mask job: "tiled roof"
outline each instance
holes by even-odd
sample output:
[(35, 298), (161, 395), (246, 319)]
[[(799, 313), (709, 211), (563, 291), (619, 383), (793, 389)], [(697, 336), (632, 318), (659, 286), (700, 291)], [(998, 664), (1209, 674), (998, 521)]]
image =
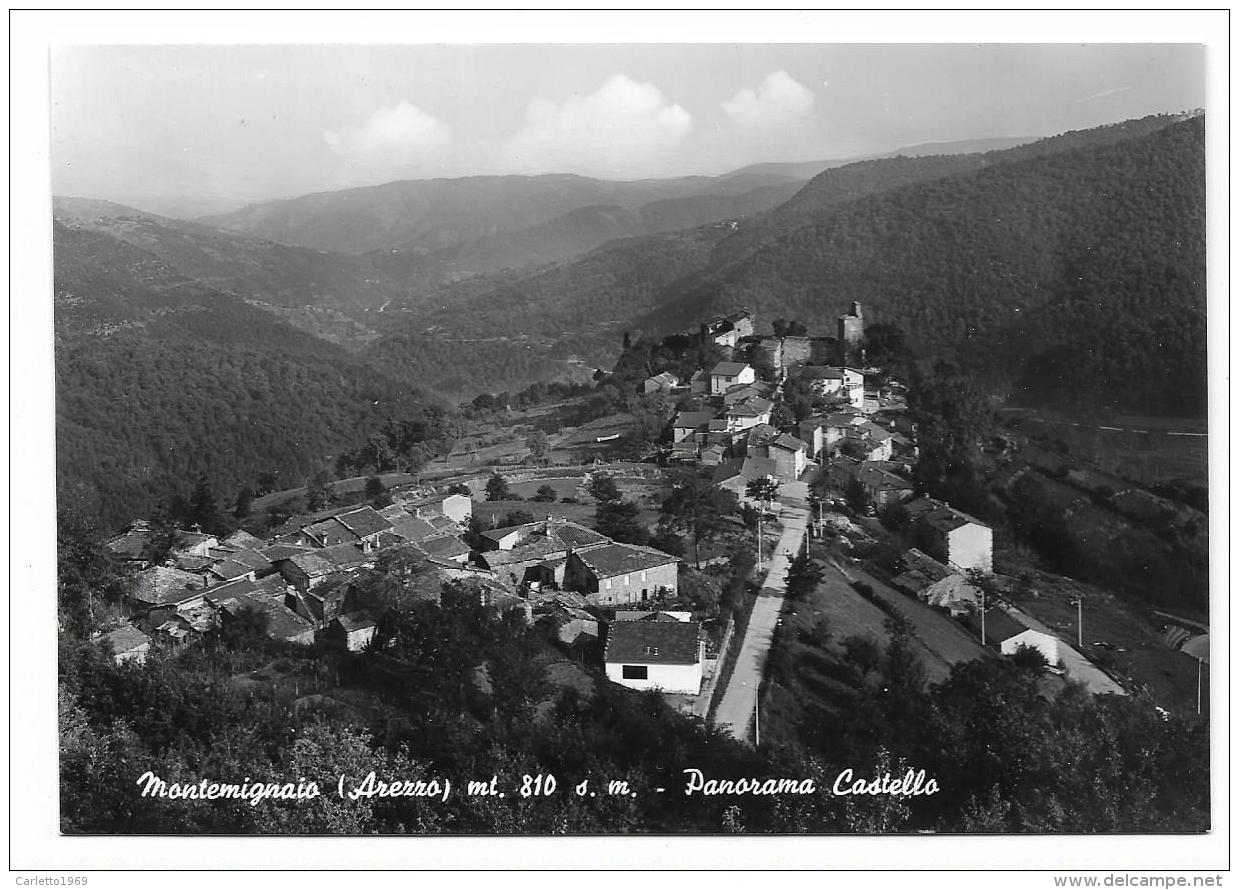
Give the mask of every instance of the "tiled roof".
[(573, 554), (599, 578), (606, 578), (678, 562), (677, 558), (652, 548), (623, 544), (611, 544), (577, 552)]
[(237, 550), (259, 550), (265, 546), (265, 542), (253, 535), (243, 530), (239, 529), (221, 541), (221, 544)]
[(744, 363), (736, 362), (720, 362), (714, 366), (711, 372), (711, 376), (738, 376), (748, 365)]
[(778, 465), (774, 459), (767, 458), (746, 457), (740, 469), (740, 474), (750, 481), (771, 476), (778, 476)]
[(140, 559), (150, 539), (150, 532), (147, 527), (132, 528), (110, 539), (106, 545), (109, 551), (121, 557), (128, 559)]
[(805, 443), (799, 439), (788, 434), (784, 433), (771, 443), (771, 445), (795, 451), (806, 449)]
[(221, 560), (210, 567), (210, 573), (225, 581), (241, 577), (252, 573), (254, 569), (235, 560)]
[[(1029, 629), (1004, 610), (1000, 608), (992, 608), (985, 611), (985, 636), (987, 644), (1000, 643), (1019, 635)], [(975, 631), (979, 639), (980, 629), (980, 618), (978, 614), (970, 612), (965, 617), (965, 622)]]
[(779, 431), (774, 427), (767, 423), (759, 423), (750, 428), (747, 432), (747, 443), (751, 445), (760, 445), (773, 440), (779, 436)]
[(322, 548), (313, 552), (334, 566), (344, 568), (356, 566), (374, 559), (373, 555), (365, 554), (357, 547), (352, 544), (340, 544), (334, 546)]
[(114, 654), (123, 654), (151, 642), (150, 637), (137, 628), (131, 625), (125, 625), (114, 630), (103, 634), (95, 640), (99, 643), (109, 643)]
[(299, 555), (304, 553), (311, 552), (312, 548), (290, 544), (278, 543), (263, 548), (258, 551), (261, 555), (269, 560), (273, 563)]
[(173, 561), (176, 568), (188, 572), (197, 573), (210, 566), (216, 561), (216, 558), (186, 554), (182, 554), (175, 557)]
[(594, 530), (569, 521), (555, 520), (548, 520), (548, 535), (553, 536), (568, 545), (578, 547), (605, 542), (609, 540), (606, 536)]
[(930, 498), (922, 498), (905, 505), (912, 518), (921, 520), (939, 531), (949, 532), (968, 524), (989, 528), (987, 524), (940, 501)]
[(199, 532), (180, 530), (177, 536), (177, 549), (184, 549), (205, 544), (211, 541), (219, 542), (215, 536)]
[(911, 482), (880, 466), (873, 466), (869, 464), (883, 462), (864, 462), (857, 471), (857, 475), (865, 485), (876, 490), (911, 491), (914, 487)]
[(192, 597), (202, 589), (203, 582), (200, 576), (179, 569), (161, 566), (155, 566), (141, 572), (136, 576), (130, 598), (152, 605), (164, 605), (179, 602)]
[(512, 526), (505, 526), (481, 531), (480, 536), (497, 543), (514, 534), (520, 537), (532, 534), (541, 527), (542, 522), (533, 522)]
[(369, 628), (376, 627), (377, 624), (375, 620), (363, 612), (354, 612), (341, 615), (335, 619), (346, 632), (352, 632)]
[(228, 558), (234, 561), (246, 566), (255, 571), (268, 571), (271, 567), (271, 560), (254, 550), (246, 549), (237, 551)]
[(359, 537), (367, 537), (392, 528), (392, 523), (369, 506), (362, 506), (336, 515), (335, 519)]
[(756, 417), (769, 413), (773, 406), (773, 402), (761, 397), (753, 397), (733, 404), (728, 411), (729, 416)]
[(428, 522), (423, 519), (411, 516), (406, 513), (404, 517), (392, 521), (392, 532), (399, 537), (412, 542), (417, 542), (438, 534), (438, 530)]
[(395, 503), (379, 509), (377, 512), (389, 521), (393, 521), (406, 518), (412, 515), (403, 505)]
[(673, 423), (673, 427), (679, 429), (697, 429), (706, 428), (715, 417), (715, 412), (707, 410), (703, 411), (682, 411), (677, 414)]
[(697, 663), (700, 657), (699, 626), (696, 622), (615, 621), (608, 628), (604, 659), (608, 663), (668, 664), (691, 665)]
[(359, 541), (360, 537), (336, 518), (334, 517), (306, 526), (302, 530), (326, 547)]
[(416, 545), (432, 557), (447, 558), (463, 556), (470, 552), (470, 548), (458, 538), (451, 536), (442, 536), (423, 540)]
[(335, 567), (331, 562), (319, 555), (321, 550), (301, 554), (292, 557), (289, 561), (307, 575), (313, 577), (329, 574)]

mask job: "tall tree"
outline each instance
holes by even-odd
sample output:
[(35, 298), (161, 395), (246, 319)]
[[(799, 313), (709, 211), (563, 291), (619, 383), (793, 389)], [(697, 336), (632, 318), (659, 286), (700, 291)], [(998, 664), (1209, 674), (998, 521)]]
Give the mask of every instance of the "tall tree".
[(617, 484), (611, 475), (603, 471), (596, 471), (591, 476), (587, 489), (592, 498), (601, 503), (619, 501), (622, 496)]
[(203, 472), (199, 476), (189, 502), (190, 516), (193, 522), (200, 526), (202, 530), (210, 534), (224, 533), (226, 526), (226, 522), (209, 479)]
[(510, 499), (510, 492), (509, 485), (506, 479), (496, 471), (492, 475), (488, 480), (485, 487), (488, 501), (503, 501)]
[(694, 548), (694, 561), (700, 566), (700, 544), (714, 538), (725, 525), (727, 519), (738, 511), (739, 503), (734, 493), (715, 486), (707, 479), (691, 471), (684, 471), (673, 477), (671, 490), (662, 502), (660, 522), (669, 530), (685, 532), (692, 537)]

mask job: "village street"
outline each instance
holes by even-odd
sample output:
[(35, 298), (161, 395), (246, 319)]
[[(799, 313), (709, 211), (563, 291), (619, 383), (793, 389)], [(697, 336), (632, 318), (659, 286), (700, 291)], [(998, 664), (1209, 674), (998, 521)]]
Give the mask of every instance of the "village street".
[(778, 501), (784, 530), (777, 545), (766, 566), (768, 570), (754, 606), (734, 669), (715, 715), (715, 725), (725, 728), (737, 739), (751, 741), (756, 701), (764, 666), (783, 604), (789, 560), (800, 550), (808, 524), (809, 510), (807, 502), (808, 486), (804, 481), (782, 484)]

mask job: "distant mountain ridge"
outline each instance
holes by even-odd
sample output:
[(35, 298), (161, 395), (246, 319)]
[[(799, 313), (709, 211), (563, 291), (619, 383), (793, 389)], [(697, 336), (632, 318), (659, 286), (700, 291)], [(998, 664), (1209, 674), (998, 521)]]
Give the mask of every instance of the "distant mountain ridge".
[(247, 298), (288, 306), (322, 305), (379, 305), (399, 291), (399, 282), (376, 275), (366, 258), (300, 248), (227, 232), (203, 224), (168, 218), (106, 201), (56, 196), (53, 200), (53, 219), (65, 227), (108, 235), (156, 258), (177, 274), (206, 286)]

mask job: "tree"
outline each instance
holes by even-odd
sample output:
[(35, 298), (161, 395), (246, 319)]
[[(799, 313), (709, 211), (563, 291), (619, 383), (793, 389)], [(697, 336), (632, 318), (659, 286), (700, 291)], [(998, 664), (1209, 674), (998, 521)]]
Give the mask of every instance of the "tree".
[(779, 482), (768, 477), (762, 477), (748, 481), (746, 485), (746, 494), (749, 499), (761, 502), (768, 511), (772, 502), (777, 498), (779, 489)]
[(649, 546), (676, 557), (683, 557), (685, 553), (685, 543), (683, 537), (671, 530), (661, 527), (649, 538)]
[(268, 642), (269, 617), (267, 613), (250, 606), (246, 606), (230, 617), (225, 616), (218, 633), (220, 643), (229, 649), (236, 651), (250, 651), (265, 648)]
[(886, 323), (875, 323), (866, 327), (863, 344), (866, 356), (871, 363), (888, 369), (896, 373), (902, 373), (910, 359), (910, 353), (906, 344), (906, 336), (903, 330), (894, 324)]
[(535, 495), (532, 500), (536, 502), (547, 503), (553, 503), (557, 498), (557, 493), (555, 488), (551, 484), (547, 483), (539, 487)]
[(151, 517), (148, 526), (147, 540), (142, 550), (141, 559), (151, 565), (162, 565), (181, 541), (181, 534), (162, 502)]
[(457, 494), (472, 497), (472, 490), (466, 485), (462, 483), (454, 483), (447, 488), (447, 494)]
[(443, 582), (423, 554), (408, 546), (383, 548), (377, 560), (375, 573), (365, 576), (355, 589), (358, 600), (377, 617), (390, 613), (400, 616), (410, 615), (418, 604), (437, 602)]
[(510, 492), (508, 483), (506, 479), (496, 471), (492, 475), (488, 480), (485, 487), (488, 501), (502, 501), (510, 499)]
[(622, 495), (614, 479), (607, 473), (603, 471), (596, 471), (591, 476), (587, 489), (590, 495), (598, 502), (608, 502), (620, 500)]
[(95, 627), (107, 606), (119, 604), (126, 591), (128, 578), (107, 549), (101, 536), (92, 522), (74, 510), (62, 508), (57, 513), (57, 570), (58, 604), (62, 624), (84, 637)]
[(190, 514), (192, 521), (201, 527), (203, 531), (212, 534), (221, 532), (225, 523), (211, 484), (206, 474), (202, 473), (198, 477), (197, 482), (189, 503)]
[(679, 473), (673, 478), (671, 489), (661, 505), (661, 521), (666, 529), (687, 533), (692, 537), (694, 548), (694, 561), (700, 565), (700, 542), (712, 540), (724, 527), (727, 519), (737, 512), (739, 504), (734, 493), (715, 486), (706, 479), (690, 471)]
[(549, 442), (548, 437), (545, 431), (541, 429), (536, 429), (525, 439), (525, 444), (533, 457), (540, 462), (545, 459), (549, 451)]
[(365, 490), (365, 496), (368, 502), (375, 508), (383, 508), (391, 505), (393, 500), (380, 476), (371, 476), (366, 479)]
[(709, 575), (699, 571), (689, 570), (681, 573), (678, 588), (678, 592), (681, 597), (688, 600), (696, 611), (709, 616), (717, 615), (722, 592), (722, 588), (717, 580)]
[(234, 504), (233, 517), (239, 520), (243, 520), (249, 517), (252, 511), (252, 505), (255, 497), (253, 489), (250, 486), (246, 485), (240, 488), (236, 497)]
[(530, 512), (526, 510), (512, 510), (505, 515), (501, 523), (502, 527), (507, 527), (530, 524), (536, 521), (534, 515)]
[(844, 495), (849, 507), (858, 512), (864, 511), (869, 505), (869, 498), (867, 490), (861, 482), (859, 476), (853, 475), (848, 478), (845, 486)]
[(795, 410), (787, 401), (781, 401), (774, 404), (771, 409), (770, 425), (782, 431), (787, 431), (796, 427), (797, 418)]
[(801, 599), (813, 592), (824, 577), (822, 569), (808, 556), (807, 541), (801, 548), (796, 557), (790, 561), (786, 578), (786, 588), (788, 598), (794, 601)]
[(333, 484), (327, 471), (323, 469), (318, 471), (308, 482), (305, 493), (307, 508), (312, 512), (316, 512), (332, 505), (337, 500)]
[(596, 530), (618, 542), (643, 545), (649, 541), (649, 532), (639, 520), (639, 508), (636, 503), (624, 499), (598, 501), (594, 522)]

